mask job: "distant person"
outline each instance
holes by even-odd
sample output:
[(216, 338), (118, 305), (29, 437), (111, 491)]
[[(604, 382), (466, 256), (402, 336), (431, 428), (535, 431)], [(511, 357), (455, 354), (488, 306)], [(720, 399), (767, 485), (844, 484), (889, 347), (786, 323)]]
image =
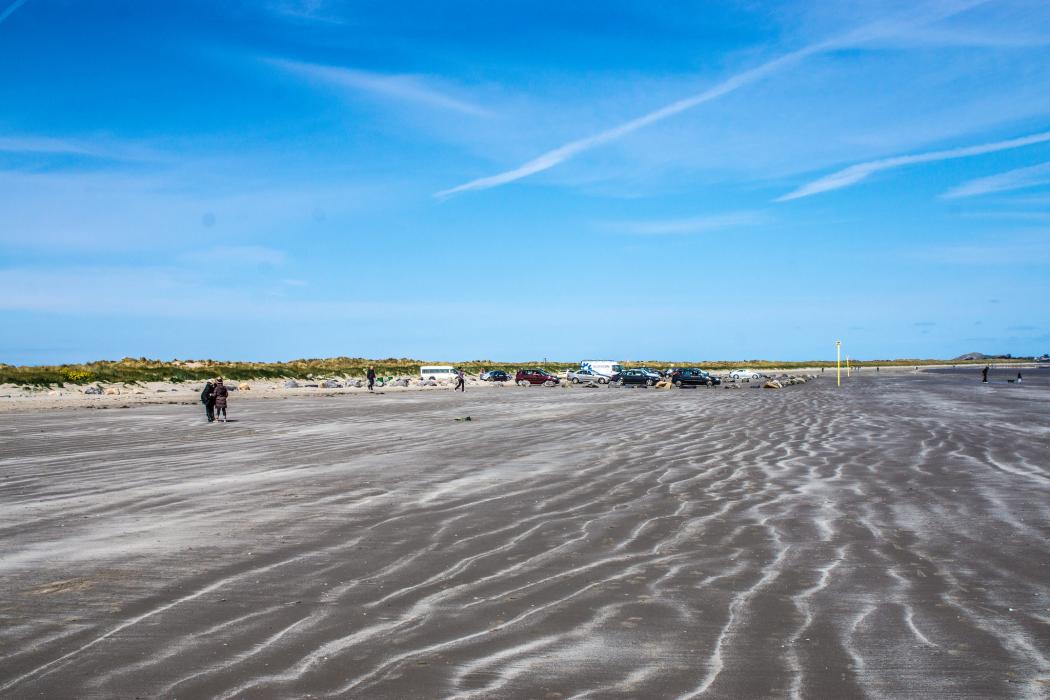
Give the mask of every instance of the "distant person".
[(215, 386), (213, 382), (210, 378), (206, 383), (201, 395), (201, 401), (204, 405), (206, 414), (207, 422), (212, 423), (215, 419), (214, 411), (215, 403), (215, 396), (214, 394)]
[(223, 424), (227, 421), (227, 403), (229, 392), (227, 388), (225, 387), (221, 378), (217, 378), (215, 381), (214, 395), (215, 415), (216, 421), (221, 414)]
[(1016, 379), (1016, 383), (1022, 383), (1022, 375), (1019, 371)]
[(821, 373), (824, 373), (825, 372), (825, 368), (823, 367), (821, 367)]
[(454, 387), (454, 391), (458, 390), (465, 393), (465, 378), (464, 374), (462, 370), (457, 370), (456, 377), (456, 383)]
[(374, 391), (374, 388), (376, 380), (376, 373), (373, 367), (370, 366), (367, 371), (368, 391)]
[(880, 370), (880, 367), (878, 366), (876, 366), (876, 368), (877, 374)]
[(988, 383), (988, 373), (990, 368), (989, 366), (985, 366), (982, 370), (982, 383)]

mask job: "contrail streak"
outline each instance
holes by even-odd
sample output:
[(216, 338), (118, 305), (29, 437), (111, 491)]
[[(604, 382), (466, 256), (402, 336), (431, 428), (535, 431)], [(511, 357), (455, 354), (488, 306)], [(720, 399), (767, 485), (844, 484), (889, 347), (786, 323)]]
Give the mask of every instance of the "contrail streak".
[(877, 172), (909, 165), (976, 156), (1050, 141), (1050, 132), (1043, 132), (1032, 135), (997, 142), (912, 155), (899, 156), (856, 164), (809, 183), (777, 199), (778, 202), (792, 200), (846, 187), (857, 183)]
[(0, 24), (4, 21), (28, 0), (15, 0), (9, 7), (0, 14)]
[[(733, 76), (713, 87), (696, 95), (679, 100), (652, 112), (591, 136), (573, 141), (543, 154), (517, 168), (494, 175), (477, 179), (436, 193), (436, 197), (443, 198), (466, 191), (492, 188), (547, 170), (585, 151), (620, 138), (640, 129), (720, 97), (800, 62), (810, 56), (838, 48), (859, 44), (890, 33), (902, 22), (876, 22), (864, 26), (836, 38), (817, 43), (789, 53)], [(952, 4), (921, 17), (913, 18), (910, 24), (919, 25), (940, 20), (984, 3), (989, 0), (971, 0), (967, 2)]]

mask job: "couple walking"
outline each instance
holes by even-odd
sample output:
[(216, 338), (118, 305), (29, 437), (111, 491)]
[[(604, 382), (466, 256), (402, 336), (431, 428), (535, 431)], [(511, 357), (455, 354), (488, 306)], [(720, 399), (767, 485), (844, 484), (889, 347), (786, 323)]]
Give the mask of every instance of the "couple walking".
[(227, 422), (226, 414), (229, 391), (224, 385), (221, 377), (214, 380), (208, 380), (201, 394), (201, 400), (205, 407), (207, 422), (210, 423), (215, 422), (217, 412), (222, 418), (222, 422)]

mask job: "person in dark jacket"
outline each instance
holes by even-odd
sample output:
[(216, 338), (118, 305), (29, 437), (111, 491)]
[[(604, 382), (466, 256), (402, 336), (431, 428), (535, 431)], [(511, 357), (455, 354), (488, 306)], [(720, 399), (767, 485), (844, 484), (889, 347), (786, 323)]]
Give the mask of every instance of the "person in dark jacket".
[(367, 371), (368, 391), (374, 391), (374, 387), (376, 380), (376, 373), (373, 367), (370, 366)]
[(987, 366), (982, 370), (982, 383), (988, 383), (988, 373), (990, 368), (991, 367)]
[(221, 415), (223, 423), (227, 422), (226, 412), (227, 410), (228, 389), (224, 386), (222, 378), (217, 378), (214, 390), (214, 396), (216, 419)]
[(206, 413), (207, 422), (210, 423), (214, 422), (215, 418), (214, 412), (215, 402), (214, 391), (215, 387), (212, 380), (208, 380), (201, 394), (201, 401), (204, 405)]
[(456, 383), (453, 390), (458, 390), (465, 393), (465, 378), (464, 374), (462, 370), (457, 370), (456, 379)]

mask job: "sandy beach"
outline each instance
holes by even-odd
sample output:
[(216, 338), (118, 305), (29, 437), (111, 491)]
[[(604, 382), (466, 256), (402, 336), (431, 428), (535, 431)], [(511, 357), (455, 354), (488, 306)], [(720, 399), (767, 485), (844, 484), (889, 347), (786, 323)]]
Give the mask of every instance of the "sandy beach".
[(1050, 382), (1045, 371), (1027, 371), (1024, 385), (1007, 384), (1004, 371), (982, 386), (972, 370), (958, 372), (861, 372), (836, 390), (833, 375), (782, 390), (531, 389), (355, 392), (265, 400), (231, 397), (230, 424), (208, 426), (194, 397), (118, 410), (12, 411), (0, 424), (0, 697), (710, 698), (1037, 698), (1050, 696)]

